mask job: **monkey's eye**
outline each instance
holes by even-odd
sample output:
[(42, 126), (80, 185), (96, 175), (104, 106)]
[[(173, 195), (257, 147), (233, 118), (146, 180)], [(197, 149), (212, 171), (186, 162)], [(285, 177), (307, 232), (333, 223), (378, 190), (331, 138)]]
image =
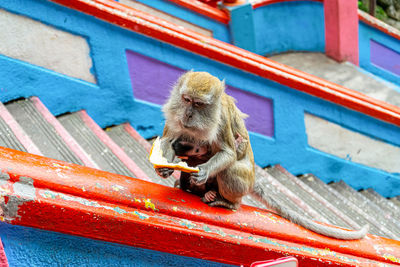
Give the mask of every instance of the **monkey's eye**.
[(190, 103), (191, 101), (191, 99), (190, 98), (186, 96), (182, 96), (182, 98), (186, 103)]
[(200, 108), (204, 107), (205, 103), (197, 101), (195, 101), (194, 104), (195, 107)]

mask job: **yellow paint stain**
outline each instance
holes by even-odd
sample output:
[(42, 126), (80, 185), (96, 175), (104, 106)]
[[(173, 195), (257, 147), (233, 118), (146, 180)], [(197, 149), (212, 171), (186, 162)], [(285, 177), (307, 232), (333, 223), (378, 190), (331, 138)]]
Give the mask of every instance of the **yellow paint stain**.
[(134, 198), (135, 202), (141, 203), (141, 200), (137, 198)]
[(152, 211), (157, 211), (159, 210), (155, 208), (155, 206), (151, 201), (151, 199), (143, 199), (143, 200), (145, 203), (145, 207), (154, 210)]
[(175, 205), (172, 209), (176, 212), (177, 210), (178, 212), (178, 209)]
[(73, 169), (69, 166), (61, 165), (57, 163), (53, 163), (53, 166), (56, 167), (66, 169)]
[(386, 259), (391, 261), (395, 263), (400, 263), (400, 258), (398, 258), (392, 255), (388, 254), (384, 254), (383, 257)]
[(5, 218), (2, 216), (0, 216), (0, 221), (3, 222), (5, 221)]

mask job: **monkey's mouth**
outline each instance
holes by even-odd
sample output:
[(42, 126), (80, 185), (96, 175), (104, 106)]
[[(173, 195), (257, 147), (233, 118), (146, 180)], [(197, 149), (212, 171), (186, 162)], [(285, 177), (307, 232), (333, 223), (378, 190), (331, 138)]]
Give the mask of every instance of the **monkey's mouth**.
[(188, 125), (186, 121), (186, 123), (182, 121), (180, 121), (180, 124), (181, 128), (188, 129), (190, 129), (195, 128), (191, 125)]

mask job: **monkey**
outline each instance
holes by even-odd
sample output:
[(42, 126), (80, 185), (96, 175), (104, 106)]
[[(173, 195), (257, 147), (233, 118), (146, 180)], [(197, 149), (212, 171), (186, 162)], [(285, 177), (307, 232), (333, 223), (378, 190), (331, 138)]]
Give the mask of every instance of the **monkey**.
[[(338, 239), (350, 240), (363, 238), (368, 230), (368, 225), (356, 230), (349, 231), (320, 224), (292, 210), (285, 210), (263, 190), (261, 183), (255, 178), (255, 162), (249, 136), (244, 120), (247, 116), (237, 108), (234, 98), (225, 93), (225, 82), (206, 72), (200, 72), (188, 71), (179, 77), (172, 89), (169, 98), (162, 108), (165, 118), (165, 124), (161, 141), (161, 147), (164, 157), (170, 162), (176, 161), (176, 155), (187, 156), (184, 160), (191, 165), (199, 168), (199, 173), (183, 174), (180, 183), (181, 189), (190, 191), (201, 196), (203, 201), (210, 206), (217, 206), (235, 210), (239, 208), (243, 196), (250, 194), (281, 216), (314, 232)], [(173, 170), (166, 168), (160, 168), (155, 170), (161, 177), (166, 178), (172, 174)]]

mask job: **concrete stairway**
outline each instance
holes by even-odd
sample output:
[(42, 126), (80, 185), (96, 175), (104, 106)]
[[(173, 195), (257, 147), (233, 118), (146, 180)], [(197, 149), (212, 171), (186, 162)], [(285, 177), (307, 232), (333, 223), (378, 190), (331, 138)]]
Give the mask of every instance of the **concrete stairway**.
[(324, 54), (320, 53), (303, 53), (298, 52), (294, 53), (285, 53), (268, 57), (273, 60), (286, 65), (321, 78), (365, 94), (369, 96), (396, 106), (400, 106), (400, 85), (393, 84), (371, 74), (352, 64), (347, 62), (339, 63), (331, 59)]
[[(169, 186), (173, 186), (175, 178), (163, 179), (158, 176), (147, 159), (151, 147), (149, 142), (141, 137), (128, 123), (111, 127), (103, 130), (95, 123), (85, 111), (67, 114), (54, 118), (37, 97), (14, 101), (4, 105), (0, 103), (0, 145), (15, 149), (92, 167)], [(256, 166), (256, 176), (263, 186), (264, 191), (271, 195), (283, 206), (287, 209), (291, 209), (317, 221), (336, 225), (347, 228), (358, 228), (365, 224), (370, 224), (370, 233), (394, 239), (400, 240), (400, 201), (398, 197), (388, 200), (371, 190), (357, 192), (342, 182), (327, 185), (311, 174), (306, 174), (300, 177), (295, 177), (282, 167), (278, 165), (266, 169)], [(243, 198), (243, 204), (266, 208), (250, 195)]]

